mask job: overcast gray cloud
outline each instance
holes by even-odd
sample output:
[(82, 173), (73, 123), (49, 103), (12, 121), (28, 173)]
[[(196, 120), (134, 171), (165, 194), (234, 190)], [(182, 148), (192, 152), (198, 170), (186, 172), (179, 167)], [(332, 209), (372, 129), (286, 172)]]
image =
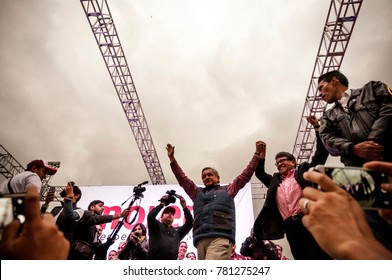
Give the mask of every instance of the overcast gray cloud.
[[(322, 31), (330, 1), (309, 0), (293, 1), (252, 1), (248, 0), (216, 1), (138, 1), (118, 0), (108, 1), (167, 182), (175, 183), (166, 154), (165, 145), (169, 142), (176, 146), (176, 156), (187, 175), (200, 184), (200, 169), (210, 164), (220, 170), (222, 182), (228, 182), (241, 172), (253, 155), (256, 140), (267, 141), (267, 171), (274, 172), (273, 157), (280, 150), (292, 151)], [(0, 19), (1, 42), (0, 47), (0, 81), (2, 88), (0, 95), (0, 142), (23, 165), (36, 158), (61, 161), (61, 167), (51, 183), (61, 185), (71, 179), (82, 185), (131, 185), (150, 179), (79, 1), (41, 0), (1, 0)], [(364, 1), (341, 70), (349, 76), (351, 87), (359, 87), (370, 80), (380, 80), (392, 85), (391, 60), (392, 21), (390, 15), (392, 1), (386, 0)]]

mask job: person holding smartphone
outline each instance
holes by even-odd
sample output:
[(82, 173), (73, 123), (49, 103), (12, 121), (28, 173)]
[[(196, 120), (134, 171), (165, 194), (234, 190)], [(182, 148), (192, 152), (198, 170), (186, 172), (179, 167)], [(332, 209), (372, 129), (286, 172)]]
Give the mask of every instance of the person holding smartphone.
[[(14, 219), (11, 223), (7, 225), (4, 229), (0, 243), (0, 259), (15, 260), (66, 260), (70, 247), (69, 241), (65, 238), (63, 233), (59, 230), (55, 223), (52, 215), (48, 214), (41, 215), (40, 210), (40, 196), (36, 188), (28, 188), (26, 192), (24, 207), (25, 221), (23, 225), (21, 223), (18, 219)], [(23, 234), (21, 234), (21, 229), (23, 227)]]
[[(329, 153), (333, 156), (340, 156), (340, 161), (346, 166), (352, 166), (361, 167), (365, 163), (374, 160), (392, 162), (392, 90), (384, 83), (380, 81), (370, 81), (361, 88), (353, 89), (349, 89), (349, 80), (344, 74), (337, 70), (322, 74), (318, 79), (318, 87), (319, 95), (327, 104), (333, 104), (330, 108), (325, 111), (320, 121), (320, 137)], [(373, 211), (369, 210), (365, 210), (368, 223), (375, 233), (377, 238), (392, 251), (392, 243), (388, 239), (392, 234), (392, 226), (388, 224), (383, 220)]]
[(48, 191), (45, 197), (45, 201), (41, 206), (41, 210), (40, 208), (41, 213), (45, 213), (47, 210), (49, 206), (50, 202), (52, 202), (54, 200), (55, 196), (55, 187), (53, 186), (51, 186)]
[[(361, 259), (365, 260), (378, 259), (392, 259), (392, 251), (379, 242), (376, 238), (366, 219), (365, 213), (356, 200), (348, 192), (341, 188), (329, 177), (325, 174), (314, 171), (304, 173), (305, 179), (318, 184), (321, 188), (321, 190), (311, 187), (304, 188), (304, 197), (300, 201), (301, 208), (305, 215), (302, 220), (303, 224), (311, 233), (321, 248), (330, 255), (333, 259)], [(381, 184), (381, 188), (392, 195), (392, 163), (377, 161), (365, 163), (364, 168), (382, 171), (389, 175), (389, 182)], [(379, 215), (392, 225), (392, 209), (379, 209)], [(392, 235), (389, 240), (392, 241)]]

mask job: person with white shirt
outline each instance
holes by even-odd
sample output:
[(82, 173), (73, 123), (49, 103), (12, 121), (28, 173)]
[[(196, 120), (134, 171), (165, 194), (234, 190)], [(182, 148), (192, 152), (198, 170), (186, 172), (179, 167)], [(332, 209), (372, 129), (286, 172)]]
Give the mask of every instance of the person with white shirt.
[(26, 170), (22, 172), (17, 174), (11, 178), (5, 181), (0, 184), (0, 193), (4, 194), (15, 193), (19, 193), (26, 192), (27, 189), (31, 187), (36, 187), (39, 193), (41, 189), (42, 185), (42, 180), (48, 175), (54, 175), (57, 171), (57, 169), (53, 168), (48, 165), (42, 160), (32, 160), (27, 166)]

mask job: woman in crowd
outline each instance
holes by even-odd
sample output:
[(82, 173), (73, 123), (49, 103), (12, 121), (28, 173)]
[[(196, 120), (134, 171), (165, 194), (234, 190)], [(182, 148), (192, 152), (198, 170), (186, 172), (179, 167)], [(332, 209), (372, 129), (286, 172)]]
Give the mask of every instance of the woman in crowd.
[(121, 260), (147, 260), (148, 247), (147, 230), (144, 224), (138, 222), (133, 228), (127, 239), (127, 242), (124, 248), (121, 252), (118, 257)]

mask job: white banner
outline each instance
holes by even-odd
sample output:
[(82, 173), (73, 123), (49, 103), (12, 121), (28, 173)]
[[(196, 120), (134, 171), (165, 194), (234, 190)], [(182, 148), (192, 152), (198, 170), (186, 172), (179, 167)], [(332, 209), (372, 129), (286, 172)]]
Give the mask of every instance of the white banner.
[[(193, 216), (193, 202), (179, 185), (144, 185), (146, 191), (142, 193), (144, 198), (135, 200), (132, 206), (130, 214), (121, 227), (116, 237), (115, 243), (109, 248), (108, 252), (111, 250), (117, 250), (119, 243), (126, 240), (133, 226), (138, 223), (143, 223), (147, 228), (147, 235), (148, 237), (147, 215), (153, 208), (159, 204), (159, 200), (169, 190), (175, 190), (177, 194), (185, 197), (188, 206)], [(82, 197), (78, 204), (79, 207), (86, 209), (91, 201), (98, 199), (104, 201), (105, 208), (103, 215), (109, 215), (120, 214), (122, 210), (129, 206), (134, 197), (133, 186), (81, 186), (82, 193)], [(236, 214), (236, 236), (237, 252), (239, 252), (241, 245), (249, 234), (254, 222), (251, 188), (250, 182), (235, 196)], [(180, 226), (184, 224), (184, 215), (178, 198), (175, 203), (170, 205), (176, 208), (176, 211), (173, 224), (174, 227)], [(105, 225), (101, 239), (104, 243), (107, 237), (111, 235), (120, 220), (117, 219)], [(188, 245), (188, 252), (197, 252), (193, 245), (192, 234), (192, 229), (184, 239)], [(139, 205), (139, 213), (136, 212)], [(162, 215), (159, 213), (157, 219)], [(133, 223), (129, 224), (133, 219)]]

